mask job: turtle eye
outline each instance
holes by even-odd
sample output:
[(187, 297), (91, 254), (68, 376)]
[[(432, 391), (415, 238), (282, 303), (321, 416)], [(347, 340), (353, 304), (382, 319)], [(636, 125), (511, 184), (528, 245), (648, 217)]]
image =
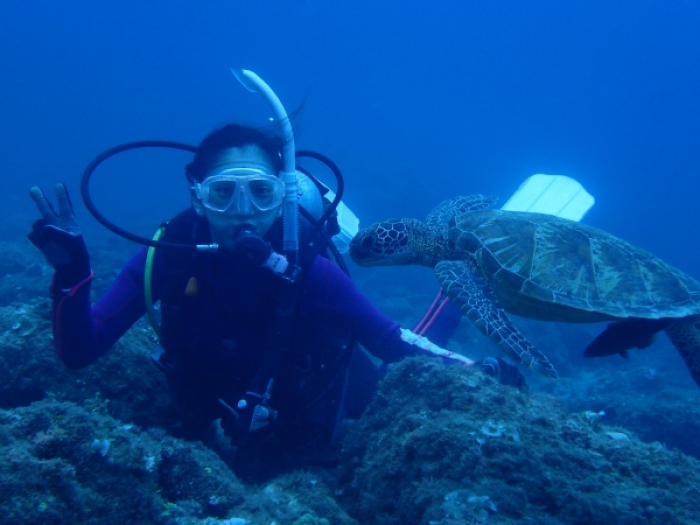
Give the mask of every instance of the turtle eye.
[(352, 242), (351, 246), (353, 257), (364, 258), (370, 256), (378, 238), (376, 232), (364, 232), (355, 237)]
[(360, 249), (364, 251), (370, 251), (375, 243), (377, 236), (373, 231), (372, 233), (366, 234), (361, 238), (358, 244)]

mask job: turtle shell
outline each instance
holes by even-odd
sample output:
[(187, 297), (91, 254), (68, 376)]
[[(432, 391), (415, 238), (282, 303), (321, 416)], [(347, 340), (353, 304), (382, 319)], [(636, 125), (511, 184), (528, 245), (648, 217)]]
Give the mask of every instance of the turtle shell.
[(474, 257), (484, 276), (506, 309), (518, 315), (540, 319), (574, 322), (589, 322), (628, 317), (649, 318), (678, 318), (700, 313), (700, 283), (646, 251), (601, 230), (577, 222), (541, 214), (480, 209), (457, 216), (448, 224), (450, 244)]

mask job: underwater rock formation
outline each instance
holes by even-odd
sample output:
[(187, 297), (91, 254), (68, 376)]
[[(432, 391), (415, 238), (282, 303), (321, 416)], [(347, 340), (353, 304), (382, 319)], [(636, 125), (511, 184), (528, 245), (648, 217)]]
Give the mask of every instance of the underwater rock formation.
[(22, 408), (0, 411), (0, 518), (2, 524), (104, 524), (149, 523), (168, 525), (283, 525), (323, 523), (321, 516), (325, 516), (335, 524), (350, 525), (356, 523), (339, 508), (328, 488), (309, 472), (292, 471), (261, 485), (249, 485), (241, 482), (216, 452), (200, 443), (174, 439), (159, 428), (144, 430), (135, 425), (124, 423), (111, 417), (104, 406), (81, 405), (44, 399)]
[(445, 365), (426, 358), (411, 358), (393, 366), (370, 409), (346, 436), (342, 483), (344, 508), (364, 525), (418, 523), (433, 524), (494, 523), (580, 524), (584, 523), (649, 524), (682, 524), (700, 522), (700, 462), (656, 443), (643, 443), (624, 429), (604, 426), (593, 413), (566, 414), (554, 397), (503, 387), (477, 370)]
[[(645, 367), (634, 373), (596, 365), (583, 373), (565, 344), (576, 339), (566, 335), (567, 326), (550, 325), (540, 336), (567, 375), (558, 382), (537, 383), (529, 376), (534, 391), (545, 389), (549, 394), (522, 392), (498, 385), (480, 371), (449, 366), (432, 359), (411, 359), (392, 366), (375, 400), (360, 421), (348, 423), (341, 470), (309, 466), (302, 468), (262, 447), (246, 467), (260, 478), (252, 482), (233, 468), (227, 452), (173, 437), (166, 432), (176, 421), (163, 376), (148, 362), (155, 338), (145, 319), (138, 322), (105, 356), (84, 370), (66, 370), (56, 358), (51, 335), (48, 284), (51, 273), (31, 246), (6, 244), (0, 261), (0, 518), (1, 524), (157, 523), (171, 525), (333, 525), (373, 524), (558, 523), (700, 523), (700, 488), (698, 462), (658, 443), (642, 444), (628, 429), (648, 441), (659, 440), (694, 454), (697, 402), (681, 385), (671, 390), (673, 374)], [(429, 294), (382, 286), (372, 290), (381, 306), (409, 327), (418, 303), (430, 301)], [(105, 291), (129, 252), (102, 250), (92, 259), (96, 275), (93, 298)], [(451, 347), (467, 351), (471, 357), (487, 355), (494, 349), (482, 336), (471, 338), (463, 327)]]

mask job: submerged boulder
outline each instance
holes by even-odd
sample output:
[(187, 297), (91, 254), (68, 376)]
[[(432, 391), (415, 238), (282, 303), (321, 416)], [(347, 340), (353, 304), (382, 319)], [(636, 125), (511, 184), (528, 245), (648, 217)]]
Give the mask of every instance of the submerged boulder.
[(410, 358), (392, 367), (371, 407), (346, 436), (342, 483), (342, 501), (348, 512), (365, 525), (412, 523), (450, 524), (480, 522), (513, 523), (528, 519), (530, 523), (555, 523), (680, 524), (700, 521), (700, 462), (656, 443), (643, 443), (624, 429), (609, 427), (587, 414), (566, 413), (555, 398), (502, 386), (478, 370), (444, 365), (430, 358)]

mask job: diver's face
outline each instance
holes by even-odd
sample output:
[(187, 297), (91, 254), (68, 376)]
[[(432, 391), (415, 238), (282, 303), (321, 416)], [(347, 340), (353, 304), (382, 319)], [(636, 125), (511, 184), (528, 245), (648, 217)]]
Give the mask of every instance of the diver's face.
[[(195, 209), (201, 215), (206, 217), (210, 225), (212, 241), (217, 244), (222, 244), (232, 241), (240, 230), (244, 228), (252, 230), (262, 237), (268, 232), (277, 217), (281, 216), (282, 210), (281, 204), (270, 210), (261, 211), (254, 206), (232, 206), (223, 211), (215, 211), (203, 205), (202, 201), (198, 197), (193, 189), (191, 192)], [(239, 148), (232, 148), (221, 152), (207, 175), (209, 177), (234, 168), (250, 168), (259, 170), (272, 175), (276, 175), (276, 170), (267, 153), (257, 145), (247, 145)]]

